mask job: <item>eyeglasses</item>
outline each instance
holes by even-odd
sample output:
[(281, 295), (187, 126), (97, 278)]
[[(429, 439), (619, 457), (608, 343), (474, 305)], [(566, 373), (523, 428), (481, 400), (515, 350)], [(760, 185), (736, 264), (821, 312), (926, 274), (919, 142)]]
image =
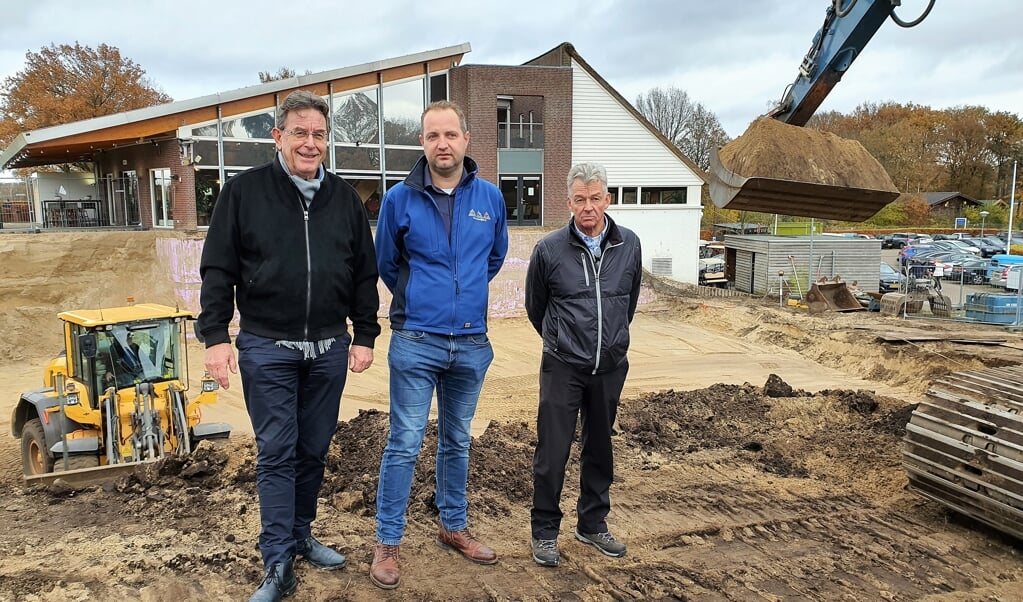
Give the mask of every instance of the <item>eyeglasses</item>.
[(311, 136), (316, 142), (322, 142), (326, 140), (328, 133), (326, 130), (321, 130), (310, 132), (303, 129), (291, 129), (287, 130), (282, 130), (284, 133), (299, 139), (303, 140)]

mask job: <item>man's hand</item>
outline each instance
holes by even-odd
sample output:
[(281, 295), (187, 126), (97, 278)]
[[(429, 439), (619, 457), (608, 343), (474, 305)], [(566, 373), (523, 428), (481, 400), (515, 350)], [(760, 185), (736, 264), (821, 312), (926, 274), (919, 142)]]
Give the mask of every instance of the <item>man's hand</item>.
[(222, 343), (207, 347), (205, 354), (205, 368), (212, 378), (217, 381), (224, 390), (229, 389), (229, 371), (236, 374), (238, 370), (236, 357), (230, 343)]
[(354, 373), (361, 373), (370, 367), (373, 361), (373, 348), (356, 345), (351, 345), (349, 349), (349, 369)]

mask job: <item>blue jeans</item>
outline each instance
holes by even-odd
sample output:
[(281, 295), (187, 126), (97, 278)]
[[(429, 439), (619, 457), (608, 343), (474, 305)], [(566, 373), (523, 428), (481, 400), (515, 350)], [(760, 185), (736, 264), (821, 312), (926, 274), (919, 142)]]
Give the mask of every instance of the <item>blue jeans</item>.
[(341, 395), (347, 377), (349, 337), (338, 336), (329, 351), (313, 360), (303, 359), (302, 351), (277, 346), (273, 340), (242, 331), (237, 337), (238, 361), (246, 407), (251, 421), (257, 444), (257, 488), (260, 506), (261, 526), (259, 545), (265, 568), (284, 561), (295, 553), (295, 542), (309, 537), (317, 509), (317, 501), (322, 482), (327, 452), (337, 426)]
[(438, 445), (436, 475), (436, 499), (442, 527), (451, 531), (467, 528), (467, 508), (466, 491), (471, 433), (470, 428), (485, 374), (494, 356), (487, 334), (452, 336), (409, 330), (394, 330), (391, 337), (388, 358), (390, 377), (390, 403), (389, 434), (381, 464), (377, 495), (377, 541), (386, 545), (400, 545), (406, 523), (406, 511), (416, 464), (427, 426), (432, 399), (436, 390), (438, 402)]

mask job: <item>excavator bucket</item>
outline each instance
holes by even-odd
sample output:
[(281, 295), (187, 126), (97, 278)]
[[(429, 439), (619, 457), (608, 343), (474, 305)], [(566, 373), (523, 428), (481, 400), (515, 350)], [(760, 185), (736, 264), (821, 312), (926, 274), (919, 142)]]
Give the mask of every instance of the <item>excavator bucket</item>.
[(845, 221), (863, 221), (897, 198), (899, 193), (883, 166), (857, 141), (842, 138), (829, 132), (787, 124), (767, 116), (754, 121), (742, 135), (719, 149), (713, 149), (710, 155), (709, 188), (712, 201), (720, 208)]
[(813, 283), (807, 294), (806, 301), (811, 313), (827, 311), (845, 312), (865, 309), (850, 291), (844, 282)]
[(722, 164), (718, 151), (713, 149), (710, 156), (710, 195), (713, 202), (719, 208), (726, 209), (846, 221), (865, 221), (900, 195), (897, 191), (877, 190), (764, 177), (745, 177), (730, 170)]

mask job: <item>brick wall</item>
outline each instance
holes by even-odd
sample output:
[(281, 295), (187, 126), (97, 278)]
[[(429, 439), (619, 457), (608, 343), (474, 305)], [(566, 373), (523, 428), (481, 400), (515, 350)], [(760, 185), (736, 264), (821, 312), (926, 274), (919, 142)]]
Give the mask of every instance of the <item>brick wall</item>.
[(497, 120), (497, 96), (534, 96), (543, 98), (543, 121), (545, 131), (542, 223), (546, 225), (560, 225), (568, 219), (564, 203), (566, 195), (564, 180), (571, 166), (572, 112), (572, 69), (563, 67), (466, 65), (450, 70), (449, 77), (451, 99), (460, 104), (465, 112), (471, 137), (468, 152), (479, 164), (481, 176), (496, 183), (498, 179), (497, 152), (498, 139)]

